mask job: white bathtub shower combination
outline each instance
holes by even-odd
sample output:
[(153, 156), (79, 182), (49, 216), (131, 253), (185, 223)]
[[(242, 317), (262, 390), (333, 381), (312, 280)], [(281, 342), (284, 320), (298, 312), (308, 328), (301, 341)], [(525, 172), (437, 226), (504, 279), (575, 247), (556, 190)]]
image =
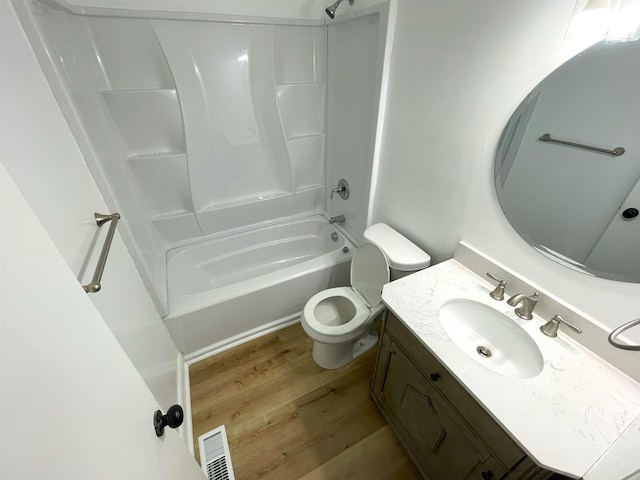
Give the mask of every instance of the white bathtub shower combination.
[[(131, 12), (106, 8), (69, 10), (69, 2), (12, 0), (88, 165), (108, 204), (123, 216), (118, 228), (177, 346), (187, 359), (230, 345), (295, 320), (310, 297), (322, 289), (349, 284), (349, 262), (366, 224), (389, 4), (351, 9), (351, 13), (326, 24), (323, 9), (318, 9), (318, 20), (214, 15)], [(348, 201), (328, 194), (345, 177), (352, 188)], [(338, 229), (328, 223), (329, 215), (345, 215), (346, 221)]]
[(192, 356), (218, 349), (287, 323), (297, 318), (306, 301), (316, 292), (330, 287), (348, 284), (350, 262), (355, 246), (321, 216), (314, 216), (172, 249), (167, 254), (167, 283), (170, 314), (165, 321), (176, 343)]

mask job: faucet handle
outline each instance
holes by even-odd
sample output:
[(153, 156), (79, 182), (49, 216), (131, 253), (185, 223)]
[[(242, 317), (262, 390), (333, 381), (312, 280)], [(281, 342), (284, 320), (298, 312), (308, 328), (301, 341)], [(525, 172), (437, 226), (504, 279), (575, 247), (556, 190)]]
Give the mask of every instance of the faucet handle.
[(487, 272), (486, 275), (490, 278), (498, 282), (498, 284), (495, 288), (490, 294), (491, 298), (500, 301), (504, 300), (504, 296), (506, 284), (506, 281), (498, 278), (490, 272)]
[(564, 323), (578, 333), (582, 333), (581, 328), (567, 321), (561, 316), (557, 314), (550, 320), (544, 325), (540, 327), (540, 331), (546, 335), (550, 337), (556, 337), (558, 329), (560, 323)]
[(330, 195), (330, 199), (334, 199), (333, 198), (334, 193), (336, 193), (340, 194), (345, 191), (344, 188), (345, 187), (339, 187), (332, 190)]
[(339, 193), (337, 194), (344, 200), (348, 199), (349, 197), (350, 191), (348, 182), (344, 179), (339, 179), (338, 184), (337, 188), (336, 188), (331, 191), (330, 197), (332, 200), (334, 192), (335, 193)]

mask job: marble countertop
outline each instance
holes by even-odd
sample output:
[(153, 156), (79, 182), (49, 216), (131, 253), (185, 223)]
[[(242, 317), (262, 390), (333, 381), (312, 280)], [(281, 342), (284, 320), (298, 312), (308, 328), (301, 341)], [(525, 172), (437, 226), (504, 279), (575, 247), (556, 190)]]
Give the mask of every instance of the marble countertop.
[[(583, 477), (624, 432), (640, 417), (640, 385), (560, 331), (555, 339), (546, 336), (538, 329), (545, 321), (534, 313), (533, 320), (520, 320), (506, 301), (495, 301), (488, 295), (494, 286), (453, 259), (389, 283), (384, 287), (383, 301), (445, 366), (466, 389), (524, 450), (541, 466), (566, 475)], [(505, 314), (523, 328), (536, 343), (544, 359), (543, 371), (534, 378), (516, 378), (501, 376), (472, 359), (454, 344), (440, 324), (439, 311), (441, 305), (453, 298), (466, 298), (483, 303)]]

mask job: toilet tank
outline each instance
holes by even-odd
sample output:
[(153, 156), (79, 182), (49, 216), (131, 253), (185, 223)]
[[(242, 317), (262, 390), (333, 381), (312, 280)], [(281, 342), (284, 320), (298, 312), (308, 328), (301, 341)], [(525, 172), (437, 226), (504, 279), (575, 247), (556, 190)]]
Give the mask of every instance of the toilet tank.
[(430, 266), (431, 258), (429, 255), (408, 239), (384, 223), (377, 223), (367, 228), (364, 233), (364, 237), (367, 242), (372, 243), (382, 250), (387, 258), (390, 268), (390, 278), (392, 281)]

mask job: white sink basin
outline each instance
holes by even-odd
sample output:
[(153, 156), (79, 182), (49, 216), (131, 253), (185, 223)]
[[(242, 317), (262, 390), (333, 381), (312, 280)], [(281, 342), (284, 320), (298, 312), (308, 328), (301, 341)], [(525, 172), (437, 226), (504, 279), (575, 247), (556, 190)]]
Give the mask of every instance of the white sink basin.
[(478, 302), (466, 299), (453, 299), (443, 304), (439, 313), (440, 321), (445, 331), (457, 346), (474, 360), (497, 373), (509, 377), (529, 378), (538, 375), (541, 371), (544, 363), (541, 352), (534, 341), (516, 322), (500, 312), (488, 306)]

